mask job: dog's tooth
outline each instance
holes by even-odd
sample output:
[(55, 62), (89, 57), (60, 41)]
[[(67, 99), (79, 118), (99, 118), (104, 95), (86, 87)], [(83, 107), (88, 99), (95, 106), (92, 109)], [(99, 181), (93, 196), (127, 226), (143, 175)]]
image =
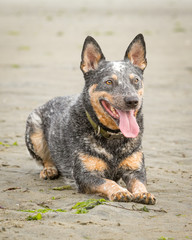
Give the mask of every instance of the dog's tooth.
[(115, 108), (111, 106), (110, 108), (112, 112), (116, 118), (120, 118), (119, 117), (118, 113), (117, 113)]
[(115, 113), (115, 109), (111, 106), (111, 110), (114, 114)]
[(119, 118), (119, 116), (116, 110), (113, 106), (110, 105), (110, 109), (112, 113), (113, 113), (116, 118)]
[(112, 110), (113, 114), (116, 114), (115, 109), (114, 111), (114, 107)]

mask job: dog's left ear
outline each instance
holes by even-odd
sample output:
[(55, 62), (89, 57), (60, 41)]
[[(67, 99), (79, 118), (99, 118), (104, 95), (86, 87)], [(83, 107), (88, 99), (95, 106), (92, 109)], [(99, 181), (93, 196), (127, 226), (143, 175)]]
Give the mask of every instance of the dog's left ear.
[(138, 34), (133, 40), (128, 47), (125, 54), (124, 59), (125, 61), (130, 60), (130, 62), (134, 65), (138, 67), (143, 71), (146, 67), (147, 65), (146, 52), (146, 48), (144, 38), (142, 34)]
[(105, 58), (98, 43), (95, 40), (95, 39), (89, 36), (85, 39), (81, 56), (81, 62), (80, 67), (83, 72), (83, 73), (87, 73), (88, 71), (97, 69), (100, 61), (105, 60)]

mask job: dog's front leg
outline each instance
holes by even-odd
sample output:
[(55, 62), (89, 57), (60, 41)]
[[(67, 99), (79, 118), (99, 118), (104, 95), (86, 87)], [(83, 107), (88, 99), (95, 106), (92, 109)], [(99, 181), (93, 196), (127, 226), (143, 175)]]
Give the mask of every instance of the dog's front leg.
[(114, 181), (105, 178), (105, 173), (108, 169), (107, 165), (102, 159), (85, 154), (79, 154), (79, 155), (74, 165), (73, 174), (80, 192), (87, 193), (97, 193), (102, 195), (112, 201), (128, 202), (132, 200), (132, 195), (127, 189), (120, 186)]
[(156, 203), (156, 199), (153, 194), (149, 193), (146, 188), (146, 174), (144, 160), (144, 156), (142, 152), (138, 151), (139, 152), (134, 152), (134, 153), (123, 160), (120, 164), (121, 170), (124, 171), (122, 179), (123, 179), (126, 185), (128, 190), (132, 193), (133, 197), (132, 201), (145, 204), (154, 204)]
[(133, 201), (136, 202), (145, 204), (149, 204), (154, 205), (156, 203), (156, 199), (153, 194), (149, 193), (146, 188), (145, 184), (138, 179), (132, 179), (129, 183), (128, 189), (132, 192), (133, 196)]
[(154, 205), (156, 203), (156, 199), (153, 194), (152, 194), (147, 191), (145, 179), (145, 171), (144, 171), (140, 170), (142, 171), (137, 171), (126, 174), (125, 175), (123, 178), (127, 186), (127, 189), (132, 193), (133, 197), (132, 201), (135, 202), (139, 203), (148, 204)]
[(93, 192), (100, 193), (108, 198), (109, 200), (114, 201), (124, 202), (128, 202), (132, 201), (133, 196), (132, 195), (127, 189), (120, 186), (115, 182), (111, 180), (107, 179), (104, 179), (104, 183), (100, 185), (97, 186), (93, 186), (92, 189)]
[(115, 182), (112, 180), (102, 178), (90, 175), (91, 174), (84, 174), (81, 181), (78, 181), (79, 190), (82, 192), (89, 193), (97, 193), (107, 198), (111, 201), (128, 202), (132, 201), (133, 196), (132, 195), (127, 189), (120, 186)]

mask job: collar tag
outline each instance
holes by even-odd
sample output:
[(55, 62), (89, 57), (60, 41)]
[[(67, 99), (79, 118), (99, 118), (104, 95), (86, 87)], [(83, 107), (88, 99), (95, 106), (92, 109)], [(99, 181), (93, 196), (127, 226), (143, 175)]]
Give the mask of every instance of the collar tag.
[(101, 132), (101, 128), (98, 124), (95, 130), (95, 134), (98, 136), (99, 136)]

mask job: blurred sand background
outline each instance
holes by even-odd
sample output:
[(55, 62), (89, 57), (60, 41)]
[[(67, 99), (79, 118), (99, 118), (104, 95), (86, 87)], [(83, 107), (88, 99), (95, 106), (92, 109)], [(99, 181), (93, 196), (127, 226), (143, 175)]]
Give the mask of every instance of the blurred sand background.
[[(192, 239), (192, 166), (192, 56), (192, 2), (188, 0), (135, 1), (131, 0), (100, 0), (94, 1), (82, 0), (76, 1), (54, 0), (0, 0), (0, 7), (0, 239), (22, 240), (27, 239), (67, 239), (127, 240)], [(147, 170), (149, 191), (156, 195), (158, 203), (154, 206), (149, 206), (150, 212), (126, 210), (128, 209), (144, 207), (140, 204), (126, 203), (113, 203), (118, 207), (101, 205), (91, 210), (86, 214), (77, 215), (70, 209), (76, 202), (99, 197), (94, 195), (85, 195), (77, 193), (75, 189), (58, 192), (51, 189), (66, 184), (61, 178), (54, 181), (44, 181), (39, 179), (40, 168), (36, 165), (35, 161), (31, 161), (24, 143), (25, 122), (28, 115), (34, 108), (44, 103), (53, 97), (77, 93), (82, 90), (84, 82), (82, 74), (79, 68), (82, 45), (86, 36), (91, 35), (97, 40), (108, 60), (119, 60), (123, 58), (127, 46), (138, 33), (143, 33), (146, 42), (148, 65), (145, 72), (145, 97), (144, 102), (145, 124), (145, 132), (143, 141)], [(44, 213), (41, 221), (25, 221), (29, 214), (17, 211), (24, 209), (41, 209), (42, 203), (53, 209), (66, 209), (67, 213)]]

